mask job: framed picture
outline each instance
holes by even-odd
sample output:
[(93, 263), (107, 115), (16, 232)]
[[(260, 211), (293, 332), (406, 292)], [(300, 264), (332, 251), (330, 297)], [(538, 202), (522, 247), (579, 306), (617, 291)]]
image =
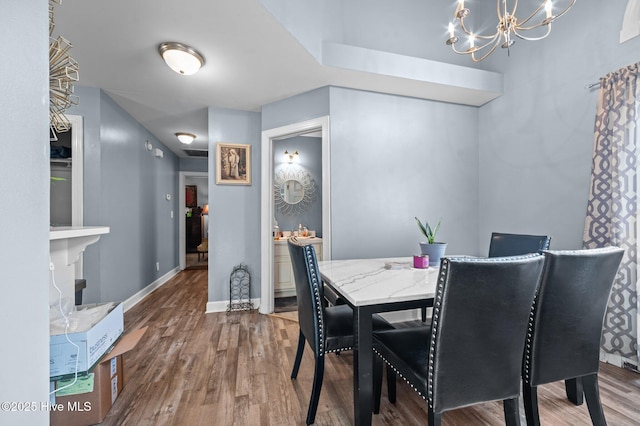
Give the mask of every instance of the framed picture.
[(245, 185), (251, 185), (251, 145), (247, 144), (236, 144), (219, 142), (216, 146), (216, 184)]
[(197, 186), (195, 185), (185, 185), (185, 201), (186, 207), (194, 208), (197, 207)]

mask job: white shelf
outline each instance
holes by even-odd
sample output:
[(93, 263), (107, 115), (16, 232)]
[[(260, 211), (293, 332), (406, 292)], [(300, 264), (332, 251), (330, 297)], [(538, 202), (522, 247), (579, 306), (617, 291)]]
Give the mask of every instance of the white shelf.
[(74, 238), (83, 237), (106, 234), (110, 232), (110, 228), (106, 226), (61, 226), (59, 227), (50, 227), (50, 240), (56, 240), (70, 238)]
[(106, 226), (62, 226), (62, 227), (50, 227), (50, 258), (53, 265), (53, 272), (55, 279), (56, 287), (51, 281), (49, 299), (50, 305), (56, 302), (58, 295), (58, 289), (62, 293), (62, 297), (74, 299), (75, 287), (75, 264), (86, 247), (98, 241), (101, 235), (106, 234), (110, 232), (110, 228)]

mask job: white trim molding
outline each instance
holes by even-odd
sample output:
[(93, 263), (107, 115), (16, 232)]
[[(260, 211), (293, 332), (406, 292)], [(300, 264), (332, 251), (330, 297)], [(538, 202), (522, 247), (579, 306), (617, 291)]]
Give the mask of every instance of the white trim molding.
[(605, 352), (600, 349), (600, 361), (617, 366), (618, 367), (623, 368), (625, 363), (633, 365), (637, 365), (637, 362), (630, 359), (622, 356), (618, 354), (613, 354)]
[(175, 267), (164, 275), (148, 285), (144, 288), (127, 299), (123, 303), (124, 312), (126, 312), (137, 304), (154, 291), (163, 285), (176, 275), (180, 271), (179, 267)]
[[(213, 301), (207, 302), (206, 307), (205, 313), (210, 313), (223, 312), (227, 311), (227, 308), (229, 304), (229, 300), (223, 301)], [(260, 304), (260, 298), (252, 298), (251, 302), (255, 308)]]
[(628, 0), (623, 20), (622, 28), (620, 32), (620, 43), (623, 43), (640, 35), (640, 0)]

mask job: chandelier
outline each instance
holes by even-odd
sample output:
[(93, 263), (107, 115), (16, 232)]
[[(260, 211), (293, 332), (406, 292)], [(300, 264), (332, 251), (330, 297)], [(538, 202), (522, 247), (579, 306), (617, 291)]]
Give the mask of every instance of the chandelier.
[[(469, 8), (465, 7), (465, 0), (458, 0), (453, 22), (449, 23), (448, 29), (449, 37), (446, 44), (451, 46), (455, 53), (470, 55), (474, 62), (482, 61), (492, 53), (499, 44), (502, 48), (509, 49), (515, 42), (515, 37), (525, 40), (534, 41), (543, 39), (550, 34), (552, 22), (566, 13), (574, 4), (576, 0), (568, 0), (568, 5), (560, 12), (554, 15), (554, 3), (550, 0), (543, 0), (534, 11), (523, 19), (516, 17), (518, 1), (514, 0), (511, 8), (508, 7), (507, 0), (496, 0), (498, 22), (495, 33), (489, 35), (475, 34), (465, 24), (465, 20), (471, 13)], [(456, 34), (456, 30), (462, 32), (468, 40), (469, 47), (465, 50), (458, 50), (455, 45), (461, 40)]]
[(53, 38), (54, 22), (54, 12), (53, 3), (61, 4), (61, 0), (50, 0), (49, 9), (49, 34), (50, 38), (49, 49), (49, 91), (50, 127), (52, 140), (57, 140), (57, 132), (64, 132), (71, 129), (71, 125), (64, 112), (71, 106), (79, 104), (77, 96), (73, 95), (74, 83), (78, 81), (78, 64), (70, 55), (69, 51), (72, 46), (66, 39), (60, 36)]

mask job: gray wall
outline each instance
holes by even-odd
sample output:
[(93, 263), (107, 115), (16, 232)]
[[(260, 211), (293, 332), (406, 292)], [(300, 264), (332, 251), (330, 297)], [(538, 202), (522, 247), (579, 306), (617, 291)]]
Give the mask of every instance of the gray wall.
[(606, 7), (598, 0), (583, 0), (555, 24), (551, 36), (543, 41), (517, 44), (508, 59), (496, 57), (495, 61), (502, 62), (505, 75), (505, 95), (480, 108), (480, 239), (488, 241), (491, 231), (545, 233), (552, 235), (551, 247), (557, 249), (581, 248), (590, 175), (597, 90), (586, 90), (585, 86), (610, 72), (640, 60), (640, 37), (620, 45), (618, 40), (626, 2), (607, 2)]
[(208, 161), (207, 157), (200, 158), (196, 158), (190, 157), (192, 158), (179, 158), (179, 163), (180, 171), (203, 172), (208, 172)]
[[(333, 0), (324, 2), (275, 0), (259, 0), (263, 5), (322, 64), (322, 42), (333, 42), (370, 49), (478, 68), (488, 68), (489, 64), (485, 62), (473, 63), (466, 56), (453, 53), (445, 43), (448, 37), (447, 24), (453, 17), (457, 2), (426, 2), (422, 0), (404, 0), (400, 3), (383, 0)], [(480, 28), (486, 20), (485, 15), (495, 20), (495, 5), (484, 8), (467, 4), (473, 10), (466, 23), (479, 23), (470, 28)]]
[[(87, 282), (83, 303), (125, 300), (166, 274), (178, 265), (177, 191), (179, 162), (176, 156), (155, 138), (102, 91), (94, 88), (77, 87), (76, 92), (80, 99), (78, 107), (71, 108), (69, 113), (84, 116), (84, 147), (85, 174), (84, 191), (85, 225), (105, 225), (110, 227), (110, 233), (101, 237), (99, 242), (88, 247), (85, 253), (85, 275)], [(164, 156), (160, 158), (154, 156), (155, 147), (162, 149)], [(144, 144), (148, 140), (154, 145), (154, 151), (147, 151)], [(171, 194), (171, 201), (166, 201), (165, 194)], [(161, 266), (156, 271), (156, 261)]]
[[(249, 268), (252, 280), (251, 291), (252, 298), (260, 296), (260, 191), (261, 187), (260, 170), (260, 113), (214, 108), (210, 108), (208, 117), (209, 135), (209, 197), (210, 201), (209, 210), (209, 301), (223, 301), (229, 299), (229, 277), (235, 265), (245, 263)], [(240, 185), (215, 185), (215, 154), (217, 142), (252, 144), (251, 153), (252, 182), (250, 186)]]
[(305, 121), (329, 115), (329, 87), (327, 86), (263, 106), (261, 112), (262, 130), (267, 130)]
[[(48, 326), (49, 200), (48, 71), (48, 3), (44, 0), (28, 1), (3, 1), (0, 36), (4, 42), (3, 55), (11, 60), (0, 61), (0, 92), (3, 98), (0, 109), (3, 122), (0, 128), (0, 139), (3, 143), (0, 159), (0, 187), (2, 236), (0, 240), (0, 284), (3, 294), (0, 300), (0, 338), (2, 342), (0, 377), (0, 401), (18, 402), (33, 401), (38, 403), (48, 401), (49, 349), (48, 345), (49, 333)], [(0, 424), (23, 425), (48, 424), (49, 414), (43, 410), (32, 412), (12, 412), (0, 411)]]
[(449, 243), (448, 253), (479, 255), (485, 249), (478, 241), (479, 192), (478, 108), (369, 92), (332, 87), (321, 89), (263, 106), (263, 130), (330, 114), (332, 233), (332, 255), (334, 259), (391, 256), (408, 256), (419, 252), (418, 242), (424, 240), (416, 226), (414, 216), (433, 221), (444, 219), (438, 238)]
[(449, 243), (447, 253), (477, 254), (478, 200), (477, 178), (479, 171), (478, 161), (477, 108), (382, 94), (331, 87), (331, 191), (332, 213), (332, 254), (335, 259), (392, 256), (407, 256), (419, 253), (418, 242), (423, 241), (413, 216), (433, 222), (444, 219), (437, 239)]

